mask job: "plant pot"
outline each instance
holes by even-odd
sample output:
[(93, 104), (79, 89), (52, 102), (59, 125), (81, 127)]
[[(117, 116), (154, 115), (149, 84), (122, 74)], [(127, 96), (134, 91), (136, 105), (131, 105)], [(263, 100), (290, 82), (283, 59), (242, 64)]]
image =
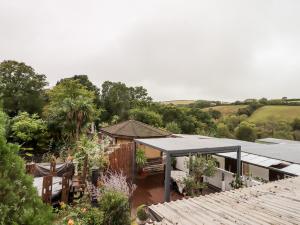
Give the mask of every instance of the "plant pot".
[(136, 219), (136, 223), (139, 225), (144, 225), (150, 220), (148, 219), (143, 221), (141, 220), (137, 217)]

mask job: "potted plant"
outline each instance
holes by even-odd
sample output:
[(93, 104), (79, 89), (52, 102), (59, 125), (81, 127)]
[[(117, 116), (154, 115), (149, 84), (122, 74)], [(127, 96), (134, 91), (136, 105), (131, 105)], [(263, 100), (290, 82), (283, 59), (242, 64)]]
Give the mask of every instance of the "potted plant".
[(140, 174), (144, 173), (143, 172), (143, 166), (146, 164), (147, 160), (145, 153), (143, 149), (138, 148), (136, 151), (136, 163), (139, 175)]
[(146, 206), (144, 205), (140, 205), (137, 209), (137, 216), (136, 221), (138, 225), (143, 225), (147, 223), (148, 222), (148, 218), (149, 218), (147, 213), (146, 210)]

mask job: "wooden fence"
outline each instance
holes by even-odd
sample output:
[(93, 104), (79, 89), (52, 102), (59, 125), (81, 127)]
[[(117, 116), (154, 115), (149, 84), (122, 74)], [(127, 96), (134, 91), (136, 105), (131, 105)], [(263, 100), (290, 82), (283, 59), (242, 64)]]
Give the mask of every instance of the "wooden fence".
[(109, 160), (110, 164), (109, 166), (110, 170), (119, 172), (123, 170), (123, 174), (127, 176), (128, 179), (132, 179), (133, 177), (132, 171), (133, 165), (133, 157), (134, 147), (133, 143), (129, 143), (127, 144), (120, 144), (120, 146), (119, 147), (114, 149), (109, 155)]

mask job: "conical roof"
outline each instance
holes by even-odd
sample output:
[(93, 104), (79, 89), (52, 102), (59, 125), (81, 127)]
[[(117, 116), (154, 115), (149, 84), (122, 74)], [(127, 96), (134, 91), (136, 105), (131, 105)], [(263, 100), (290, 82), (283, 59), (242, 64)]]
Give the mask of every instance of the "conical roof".
[(117, 124), (100, 129), (101, 132), (108, 134), (112, 136), (118, 136), (125, 137), (138, 138), (159, 137), (165, 137), (171, 135), (171, 133), (167, 131), (153, 127), (144, 123), (137, 121), (133, 120), (129, 120)]

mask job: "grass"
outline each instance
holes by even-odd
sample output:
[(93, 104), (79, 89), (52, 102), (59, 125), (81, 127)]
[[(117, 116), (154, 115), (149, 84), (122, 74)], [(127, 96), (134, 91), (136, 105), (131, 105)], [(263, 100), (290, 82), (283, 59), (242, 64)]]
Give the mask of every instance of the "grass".
[(246, 107), (248, 105), (225, 105), (221, 106), (217, 106), (206, 108), (205, 107), (204, 111), (208, 111), (210, 108), (221, 112), (223, 116), (227, 116), (229, 115), (236, 114), (238, 111), (238, 109)]
[(164, 101), (160, 103), (164, 104), (168, 104), (181, 105), (187, 105), (195, 102), (195, 100), (173, 100), (171, 101)]
[(300, 118), (300, 106), (265, 106), (260, 108), (253, 113), (249, 119), (250, 122), (257, 123), (264, 122), (268, 120), (272, 120), (283, 121), (291, 122), (296, 118)]

